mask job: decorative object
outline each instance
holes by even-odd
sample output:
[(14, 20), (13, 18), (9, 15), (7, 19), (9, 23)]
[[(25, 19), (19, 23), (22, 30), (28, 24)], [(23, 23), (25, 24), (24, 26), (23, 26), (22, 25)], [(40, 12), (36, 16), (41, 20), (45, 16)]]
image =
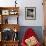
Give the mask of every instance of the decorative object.
[(3, 15), (3, 18), (2, 21), (3, 19), (2, 23), (4, 24), (8, 24), (8, 15), (4, 15), (6, 16)]
[(25, 10), (25, 19), (30, 20), (35, 20), (36, 18), (36, 8), (34, 7), (26, 7)]
[(35, 31), (31, 28), (28, 28), (25, 33), (22, 39), (21, 46), (42, 46), (39, 40), (38, 39), (36, 32), (33, 32)]
[(13, 34), (11, 29), (10, 28), (6, 28), (3, 30), (2, 39), (2, 40), (7, 41), (12, 39), (12, 34)]
[(15, 8), (17, 3), (16, 1), (18, 0), (15, 0)]
[(9, 18), (5, 19), (5, 24), (8, 24), (8, 19)]
[(14, 32), (17, 32), (16, 28), (15, 27)]
[(13, 40), (16, 41), (14, 40), (18, 40), (18, 32), (14, 32)]
[(18, 12), (14, 10), (10, 10), (9, 14), (12, 15), (17, 15)]
[(9, 10), (2, 10), (2, 15), (9, 15)]

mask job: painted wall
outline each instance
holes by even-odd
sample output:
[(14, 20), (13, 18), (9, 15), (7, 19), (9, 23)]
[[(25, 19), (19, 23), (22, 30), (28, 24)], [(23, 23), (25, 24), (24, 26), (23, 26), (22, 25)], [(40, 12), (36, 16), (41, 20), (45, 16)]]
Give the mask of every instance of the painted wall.
[[(43, 11), (42, 0), (20, 0), (22, 1), (18, 0), (17, 1), (18, 4), (16, 5), (19, 6), (20, 10), (19, 8), (19, 16), (20, 14), (19, 19), (19, 24), (22, 26), (43, 26)], [(36, 7), (36, 20), (25, 20), (25, 7)], [(5, 5), (5, 7), (9, 6), (7, 7), (11, 6), (15, 6), (15, 5), (14, 1), (16, 0), (8, 0), (10, 1), (6, 0), (0, 0), (0, 6), (4, 7)], [(10, 18), (12, 18), (11, 16)], [(9, 20), (10, 20), (10, 19), (9, 18)]]

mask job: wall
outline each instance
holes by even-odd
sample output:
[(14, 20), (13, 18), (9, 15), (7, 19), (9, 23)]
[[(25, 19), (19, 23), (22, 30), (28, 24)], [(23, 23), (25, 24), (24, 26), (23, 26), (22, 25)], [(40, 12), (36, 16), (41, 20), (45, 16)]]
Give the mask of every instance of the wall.
[[(20, 3), (20, 18), (19, 17), (20, 22), (21, 25), (23, 26), (27, 25), (25, 26), (42, 26), (43, 24), (43, 9), (42, 11), (43, 7), (42, 4), (42, 0), (23, 0), (19, 1)], [(36, 20), (25, 20), (25, 7), (36, 7)], [(42, 17), (41, 18), (41, 16), (42, 16)], [(20, 19), (21, 18), (21, 21)]]
[[(43, 26), (44, 22), (43, 24), (43, 11), (42, 0), (20, 0), (22, 1), (18, 0), (17, 1), (18, 5), (20, 9), (19, 10), (19, 16), (20, 14), (19, 19), (19, 24), (22, 26)], [(25, 20), (25, 7), (36, 7), (36, 20)], [(14, 1), (16, 0), (8, 0), (10, 1), (6, 0), (0, 0), (0, 6), (4, 7), (5, 5), (5, 7), (9, 6), (7, 7), (11, 6), (15, 6), (15, 5)], [(10, 18), (11, 18), (11, 17), (10, 16)], [(10, 20), (10, 19), (9, 18), (9, 20)]]

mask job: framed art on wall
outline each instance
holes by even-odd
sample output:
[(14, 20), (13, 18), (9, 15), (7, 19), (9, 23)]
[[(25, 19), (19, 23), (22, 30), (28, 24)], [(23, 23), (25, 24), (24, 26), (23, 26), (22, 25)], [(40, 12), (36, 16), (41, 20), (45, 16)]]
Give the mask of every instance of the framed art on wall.
[(35, 20), (36, 18), (36, 7), (25, 7), (25, 19), (28, 20)]

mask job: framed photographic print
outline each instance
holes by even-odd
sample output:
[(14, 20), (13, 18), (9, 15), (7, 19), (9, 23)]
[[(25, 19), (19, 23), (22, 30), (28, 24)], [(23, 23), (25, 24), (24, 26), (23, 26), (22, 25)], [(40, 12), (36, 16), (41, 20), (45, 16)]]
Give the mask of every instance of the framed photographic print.
[(2, 15), (9, 15), (9, 10), (2, 10)]
[(25, 19), (28, 20), (35, 20), (36, 18), (36, 7), (26, 7), (25, 10)]

